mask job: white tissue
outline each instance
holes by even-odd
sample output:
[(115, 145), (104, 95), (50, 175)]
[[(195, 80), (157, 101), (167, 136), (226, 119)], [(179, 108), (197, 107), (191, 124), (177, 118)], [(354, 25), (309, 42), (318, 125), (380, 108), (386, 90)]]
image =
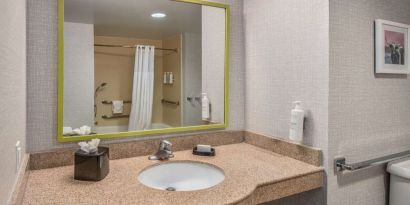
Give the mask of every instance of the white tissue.
[(87, 142), (79, 142), (78, 145), (79, 145), (81, 150), (87, 153), (92, 153), (97, 151), (98, 150), (98, 146), (100, 142), (100, 139), (92, 139), (91, 141)]
[(91, 128), (88, 126), (85, 125), (79, 128), (77, 128), (72, 131), (74, 134), (81, 135), (89, 135), (91, 132)]

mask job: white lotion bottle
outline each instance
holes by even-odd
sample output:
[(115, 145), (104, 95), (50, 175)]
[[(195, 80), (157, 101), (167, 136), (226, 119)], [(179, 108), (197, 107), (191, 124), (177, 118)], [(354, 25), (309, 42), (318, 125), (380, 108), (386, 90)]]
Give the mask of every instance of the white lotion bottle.
[(208, 121), (210, 117), (209, 100), (206, 93), (202, 93), (201, 95), (202, 97), (201, 96), (202, 108), (202, 120)]
[(167, 84), (168, 80), (167, 82), (167, 72), (164, 72), (163, 75), (163, 84)]
[(305, 113), (301, 106), (301, 101), (296, 101), (292, 103), (295, 105), (295, 108), (291, 110), (290, 126), (290, 130), (289, 135), (290, 140), (294, 141), (298, 143), (302, 143), (303, 141), (303, 133), (304, 121)]
[(169, 72), (169, 84), (173, 84), (174, 83), (174, 79), (173, 72)]

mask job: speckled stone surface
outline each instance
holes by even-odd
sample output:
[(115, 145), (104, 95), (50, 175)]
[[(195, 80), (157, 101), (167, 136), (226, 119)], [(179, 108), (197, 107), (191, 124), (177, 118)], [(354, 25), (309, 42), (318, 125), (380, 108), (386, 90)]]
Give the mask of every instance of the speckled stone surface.
[(255, 146), (244, 143), (225, 145), (216, 147), (217, 156), (213, 157), (193, 156), (190, 150), (175, 152), (175, 157), (167, 162), (186, 160), (199, 161), (217, 166), (225, 171), (225, 180), (221, 183), (208, 189), (189, 192), (171, 192), (152, 189), (141, 184), (137, 179), (138, 173), (148, 166), (164, 162), (153, 161), (147, 160), (147, 156), (110, 160), (110, 173), (104, 180), (97, 182), (91, 182), (77, 181), (73, 179), (73, 166), (68, 166), (30, 171), (24, 196), (23, 204), (41, 205), (54, 204), (143, 204), (153, 204), (157, 205), (168, 204), (256, 204), (312, 189), (322, 186), (323, 181), (323, 169)]
[(244, 133), (245, 142), (273, 152), (287, 156), (307, 163), (317, 166), (321, 166), (321, 150), (311, 147), (299, 144), (289, 141), (259, 134), (246, 131)]
[[(198, 144), (208, 144), (214, 146), (238, 143), (244, 142), (244, 136), (243, 131), (220, 131), (222, 132), (217, 132), (184, 136), (179, 136), (167, 138), (166, 139), (172, 142), (174, 151), (187, 150), (191, 149)], [(104, 145), (110, 147), (110, 159), (119, 159), (140, 156), (153, 154), (158, 148), (159, 143), (161, 139), (149, 139), (138, 141), (117, 143)], [(62, 166), (72, 165), (74, 161), (74, 157), (73, 154), (77, 148), (72, 149), (60, 149), (39, 153), (32, 153), (30, 156), (30, 169), (32, 170), (50, 168)]]

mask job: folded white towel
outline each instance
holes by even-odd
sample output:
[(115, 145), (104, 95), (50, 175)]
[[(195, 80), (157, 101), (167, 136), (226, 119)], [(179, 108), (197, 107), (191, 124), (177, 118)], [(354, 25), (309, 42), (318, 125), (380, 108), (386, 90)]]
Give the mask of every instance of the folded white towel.
[(63, 127), (63, 135), (72, 135), (73, 134), (73, 130), (72, 127)]
[(123, 113), (123, 101), (121, 100), (113, 100), (112, 103), (112, 113), (115, 114), (119, 114)]

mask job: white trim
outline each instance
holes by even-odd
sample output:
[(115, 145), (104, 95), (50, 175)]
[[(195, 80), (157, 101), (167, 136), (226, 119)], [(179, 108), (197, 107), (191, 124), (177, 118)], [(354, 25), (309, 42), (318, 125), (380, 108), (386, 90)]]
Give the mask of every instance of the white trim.
[(19, 201), (23, 199), (22, 196), (24, 195), (25, 187), (28, 178), (27, 174), (29, 164), (30, 156), (27, 152), (22, 155), (22, 159), (21, 162), (19, 166), (19, 169), (16, 175), (17, 177), (13, 186), (10, 197), (9, 198), (7, 204), (11, 205), (14, 204), (19, 204), (23, 201)]

